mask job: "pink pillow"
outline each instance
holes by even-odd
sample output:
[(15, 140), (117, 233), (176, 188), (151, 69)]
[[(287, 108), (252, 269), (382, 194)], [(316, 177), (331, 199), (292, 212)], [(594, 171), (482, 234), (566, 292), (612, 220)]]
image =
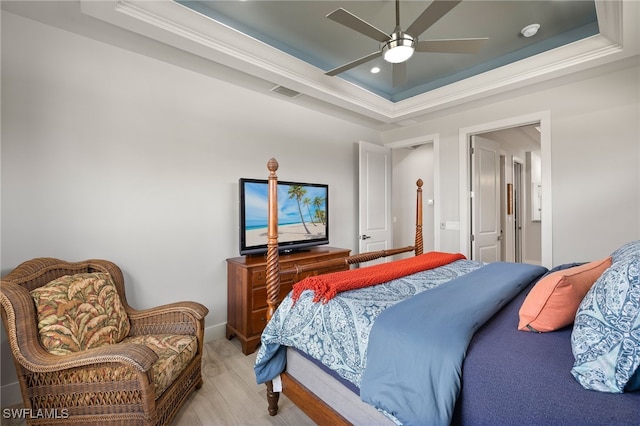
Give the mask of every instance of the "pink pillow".
[(541, 332), (553, 331), (572, 324), (581, 301), (595, 282), (605, 270), (611, 266), (611, 256), (605, 259), (558, 271), (549, 274), (544, 277), (535, 285), (527, 296), (519, 312), (519, 330)]

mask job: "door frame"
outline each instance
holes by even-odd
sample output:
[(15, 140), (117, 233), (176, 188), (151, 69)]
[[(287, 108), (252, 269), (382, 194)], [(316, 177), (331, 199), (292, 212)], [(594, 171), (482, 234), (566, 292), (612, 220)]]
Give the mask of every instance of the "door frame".
[(512, 156), (511, 162), (513, 187), (513, 212), (514, 222), (511, 230), (513, 234), (512, 243), (512, 260), (516, 262), (524, 262), (524, 248), (526, 245), (526, 222), (524, 213), (526, 207), (524, 194), (525, 170), (525, 162), (517, 156)]
[(542, 215), (541, 228), (541, 255), (542, 265), (549, 268), (553, 266), (552, 243), (553, 239), (552, 216), (551, 141), (551, 112), (547, 110), (524, 115), (512, 117), (500, 120), (480, 124), (459, 129), (459, 176), (460, 252), (468, 256), (470, 252), (470, 224), (471, 214), (469, 196), (470, 198), (469, 141), (471, 135), (537, 123), (540, 125), (541, 161), (541, 183), (543, 190), (543, 196), (541, 202)]
[[(433, 197), (434, 201), (433, 208), (434, 217), (433, 230), (433, 236), (434, 250), (440, 250), (441, 244), (441, 230), (439, 224), (441, 219), (440, 200), (440, 136), (438, 132), (437, 134), (430, 134), (386, 143), (383, 145), (393, 150), (394, 149), (413, 147), (424, 144), (433, 143), (433, 155), (434, 159), (433, 166)], [(426, 224), (423, 221), (423, 231)]]

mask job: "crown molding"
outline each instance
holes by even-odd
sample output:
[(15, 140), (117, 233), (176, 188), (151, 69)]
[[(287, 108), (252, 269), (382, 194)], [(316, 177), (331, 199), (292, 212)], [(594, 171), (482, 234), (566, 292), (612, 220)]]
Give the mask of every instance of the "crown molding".
[(640, 2), (616, 0), (597, 0), (596, 5), (600, 34), (552, 50), (395, 103), (363, 89), (342, 79), (325, 75), (322, 70), (172, 1), (156, 1), (116, 0), (96, 2), (91, 0), (81, 0), (81, 12), (98, 19), (167, 44), (250, 75), (299, 92), (307, 96), (387, 124), (394, 123), (474, 100), (525, 86), (638, 54), (638, 24), (640, 13)]

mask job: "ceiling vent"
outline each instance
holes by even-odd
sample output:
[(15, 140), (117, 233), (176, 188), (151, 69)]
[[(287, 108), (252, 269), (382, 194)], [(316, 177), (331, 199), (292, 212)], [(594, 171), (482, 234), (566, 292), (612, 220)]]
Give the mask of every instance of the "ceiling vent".
[(418, 120), (411, 118), (407, 118), (409, 119), (402, 120), (397, 122), (398, 125), (403, 126), (411, 126), (415, 124), (418, 124), (419, 122)]
[(301, 93), (283, 86), (279, 85), (272, 88), (271, 91), (290, 98), (295, 98), (301, 95)]

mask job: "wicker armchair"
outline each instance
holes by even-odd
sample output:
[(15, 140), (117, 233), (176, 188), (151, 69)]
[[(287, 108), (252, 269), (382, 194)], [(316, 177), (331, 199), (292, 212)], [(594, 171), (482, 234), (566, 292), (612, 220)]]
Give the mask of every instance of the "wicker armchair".
[[(203, 382), (201, 372), (204, 326), (204, 318), (208, 312), (207, 308), (196, 302), (180, 302), (144, 310), (135, 310), (127, 304), (122, 271), (114, 263), (104, 260), (89, 260), (73, 263), (51, 258), (38, 258), (23, 263), (1, 280), (2, 318), (13, 356), (25, 408), (31, 413), (27, 419), (27, 424), (95, 424), (158, 425), (169, 424), (192, 391), (201, 387)], [(63, 355), (53, 354), (46, 350), (39, 337), (38, 313), (31, 291), (61, 277), (82, 273), (108, 273), (112, 280), (129, 320), (131, 329), (123, 342), (104, 345)], [(185, 358), (181, 372), (176, 366), (174, 374), (178, 376), (161, 391), (154, 387), (154, 366), (160, 357), (147, 345), (126, 342), (131, 339), (149, 338), (148, 334), (157, 335), (183, 335), (175, 337), (191, 341), (191, 358)], [(197, 341), (184, 335), (196, 336)]]

